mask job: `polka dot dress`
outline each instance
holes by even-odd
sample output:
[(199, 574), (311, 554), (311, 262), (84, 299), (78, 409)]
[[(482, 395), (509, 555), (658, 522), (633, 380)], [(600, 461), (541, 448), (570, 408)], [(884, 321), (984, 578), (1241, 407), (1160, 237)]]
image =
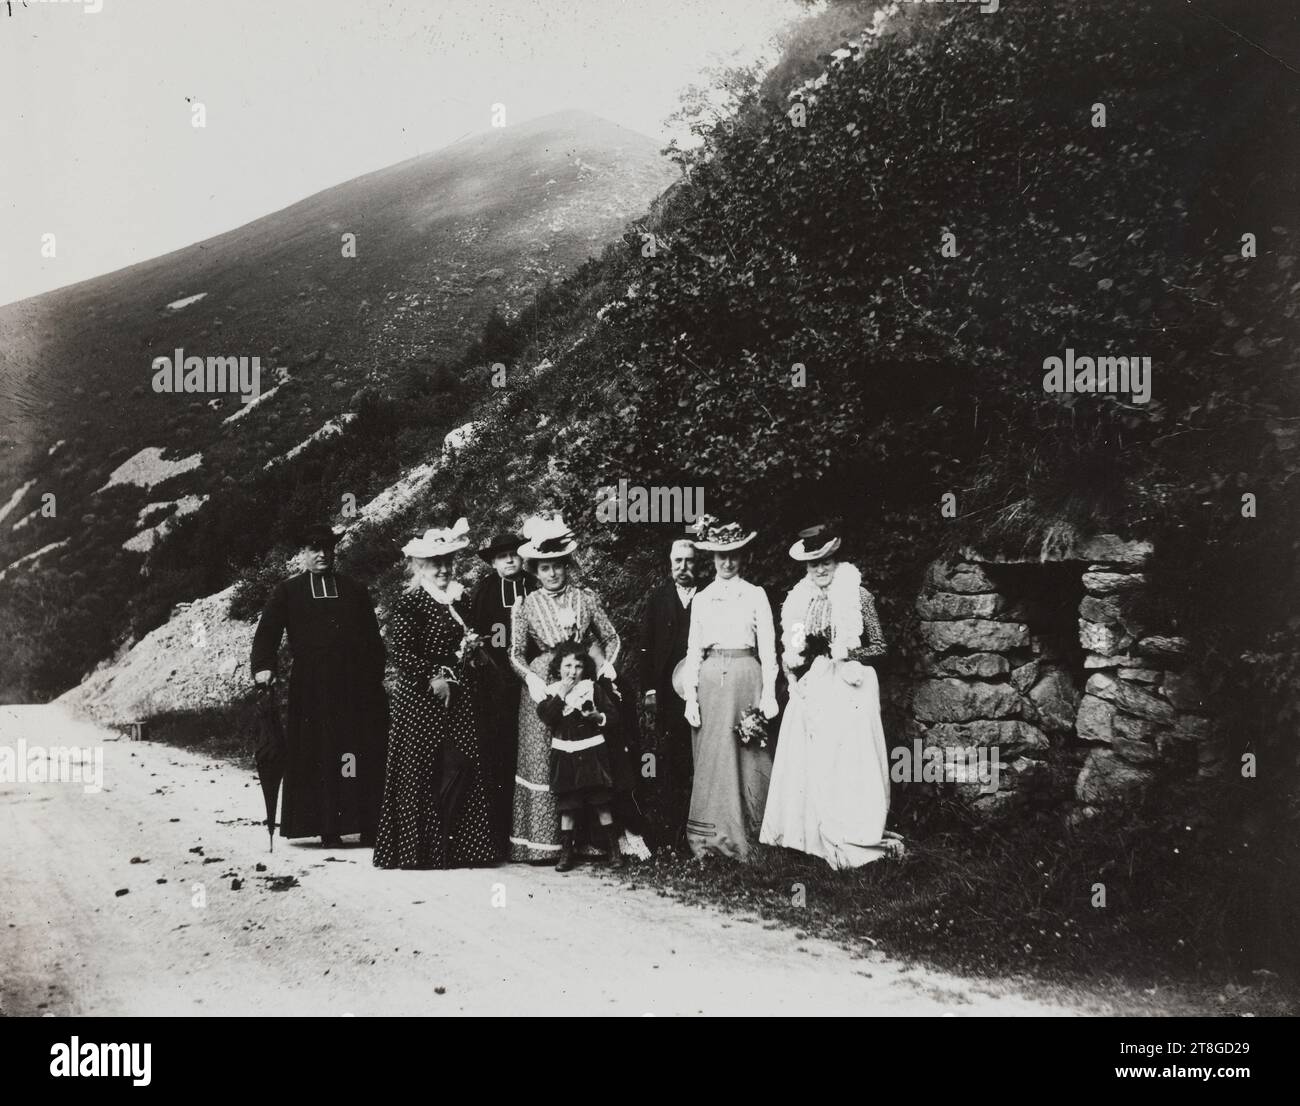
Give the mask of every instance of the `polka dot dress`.
[[(497, 859), (491, 832), (472, 671), (454, 657), (464, 631), (449, 610), (422, 589), (405, 592), (394, 608), (387, 635), (389, 655), (400, 676), (392, 700), (392, 721), (383, 799), (373, 862), (379, 868), (455, 868), (491, 863)], [(451, 706), (445, 706), (427, 689), (440, 664), (451, 668), (460, 683), (452, 685)]]

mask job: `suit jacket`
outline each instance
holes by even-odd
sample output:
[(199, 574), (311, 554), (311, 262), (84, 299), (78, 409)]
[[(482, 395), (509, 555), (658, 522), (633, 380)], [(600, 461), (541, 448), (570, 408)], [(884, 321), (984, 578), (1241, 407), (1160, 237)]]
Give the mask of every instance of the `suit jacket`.
[(682, 607), (674, 582), (670, 581), (657, 588), (651, 595), (643, 616), (640, 658), (640, 684), (642, 692), (653, 689), (662, 692), (671, 690), (671, 675), (676, 664), (686, 655), (690, 621), (690, 606)]

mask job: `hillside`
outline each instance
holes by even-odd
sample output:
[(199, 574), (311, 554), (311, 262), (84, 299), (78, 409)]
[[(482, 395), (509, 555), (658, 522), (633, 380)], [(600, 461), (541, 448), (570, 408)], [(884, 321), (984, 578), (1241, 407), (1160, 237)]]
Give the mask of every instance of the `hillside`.
[[(18, 699), (62, 690), (127, 634), (150, 629), (172, 602), (190, 598), (210, 581), (178, 582), (145, 613), (127, 614), (157, 538), (218, 487), (250, 486), (271, 464), (283, 490), (311, 483), (300, 462), (322, 438), (343, 433), (370, 400), (397, 386), (425, 394), (424, 425), (450, 427), (456, 404), (444, 372), (492, 318), (504, 324), (609, 240), (677, 175), (650, 139), (586, 113), (568, 112), (482, 135), (332, 188), (229, 233), (109, 275), (0, 308), (0, 492), (6, 515), (0, 528), (0, 570), (30, 555), (0, 586), (0, 616), (23, 628), (21, 655), (7, 658), (0, 685)], [(151, 387), (153, 359), (181, 348), (188, 355), (261, 357), (263, 397), (245, 409), (234, 396), (156, 394)], [(348, 490), (361, 502), (399, 475), (405, 458), (390, 444), (389, 456), (371, 456)], [(59, 610), (72, 595), (85, 608), (78, 618)], [(344, 233), (356, 235), (355, 257), (344, 257)], [(222, 556), (212, 573), (229, 570)]]
[[(177, 522), (149, 559), (153, 574), (132, 605), (141, 631), (160, 624), (175, 600), (207, 595), (221, 662), (177, 650), (188, 630), (184, 614), (67, 697), (113, 722), (162, 702), (176, 731), (241, 743), (239, 641), (292, 550), (286, 520), (324, 511), (354, 528), (344, 562), (388, 604), (402, 580), (394, 545), (405, 530), (465, 514), (482, 536), (540, 509), (563, 508), (582, 541), (581, 566), (630, 648), (674, 526), (600, 523), (597, 490), (618, 483), (703, 486), (708, 510), (760, 529), (747, 575), (777, 600), (798, 576), (785, 553), (794, 531), (822, 515), (842, 516), (846, 550), (876, 594), (892, 652), (881, 674), (890, 743), (910, 742), (927, 659), (924, 618), (1006, 628), (962, 615), (999, 595), (932, 594), (935, 561), (971, 548), (1024, 574), (1072, 549), (1037, 585), (1064, 603), (1078, 681), (1152, 714), (1134, 740), (1101, 735), (1112, 765), (1140, 757), (1152, 786), (1136, 798), (1103, 780), (1093, 810), (1074, 803), (1098, 742), (1068, 716), (1047, 742), (1042, 783), (1003, 824), (978, 823), (945, 784), (897, 786), (890, 820), (909, 840), (909, 867), (874, 865), (849, 883), (789, 860), (704, 878), (671, 864), (649, 877), (665, 888), (767, 903), (794, 879), (807, 881), (820, 923), (967, 969), (1210, 975), (1224, 971), (1263, 989), (1276, 972), (1300, 977), (1293, 936), (1300, 899), (1300, 764), (1293, 736), (1300, 718), (1300, 374), (1300, 161), (1296, 156), (1300, 17), (1283, 6), (1098, 0), (1086, 5), (1005, 5), (996, 19), (965, 5), (836, 4), (809, 24), (773, 71), (754, 81), (735, 116), (703, 129), (703, 148), (677, 157), (686, 173), (611, 244), (513, 320), (494, 319), (433, 389), (400, 373), (361, 398), (348, 431), (319, 443), (289, 481), (270, 473), (246, 485), (219, 485), (203, 509)], [(1081, 650), (1085, 610), (1113, 620), (1136, 615), (1120, 600), (1081, 594), (1096, 569), (1096, 540), (1141, 552), (1135, 572), (1178, 672)], [(1045, 391), (1047, 359), (1068, 353), (1151, 358), (1150, 393)], [(1227, 772), (1165, 756), (1162, 694), (1193, 703), (1201, 740), (1225, 746)], [(337, 509), (359, 473), (385, 508), (363, 527)], [(436, 409), (474, 427), (449, 454), (426, 419)], [(1083, 891), (1104, 872), (1110, 909), (1094, 910)], [(956, 660), (1007, 665), (991, 644)], [(504, 387), (488, 385), (493, 361), (508, 366)], [(380, 456), (408, 475), (378, 478)]]

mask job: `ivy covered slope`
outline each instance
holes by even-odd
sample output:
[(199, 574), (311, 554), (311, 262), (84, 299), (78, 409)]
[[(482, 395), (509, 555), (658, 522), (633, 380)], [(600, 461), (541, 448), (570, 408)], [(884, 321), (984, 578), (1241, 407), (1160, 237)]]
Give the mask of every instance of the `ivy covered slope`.
[[(993, 18), (969, 6), (903, 9), (821, 59), (819, 74), (794, 88), (756, 85), (736, 117), (708, 130), (701, 150), (679, 157), (690, 173), (614, 248), (567, 283), (560, 313), (531, 324), (540, 335), (511, 365), (510, 385), (490, 400), (479, 440), (439, 485), (446, 504), (487, 520), (540, 505), (563, 506), (596, 554), (595, 575), (629, 628), (662, 552), (664, 529), (596, 523), (597, 489), (615, 483), (703, 485), (710, 509), (739, 513), (762, 527), (755, 578), (784, 589), (792, 575), (783, 553), (793, 530), (824, 511), (840, 514), (900, 636), (926, 561), (963, 541), (1023, 551), (1074, 528), (1111, 528), (1156, 541), (1171, 621), (1196, 639), (1243, 741), (1293, 730), (1298, 642), (1294, 584), (1297, 543), (1296, 301), (1300, 286), (1296, 159), (1287, 156), (1298, 123), (1292, 17), (1255, 11), (1246, 41), (1216, 19), (1175, 0), (1098, 0), (1085, 5), (1007, 5)], [(1043, 360), (1085, 354), (1151, 358), (1150, 401), (1124, 394), (1047, 395)], [(945, 492), (956, 496), (957, 518), (940, 516)], [(1257, 518), (1242, 515), (1245, 494), (1255, 496)]]

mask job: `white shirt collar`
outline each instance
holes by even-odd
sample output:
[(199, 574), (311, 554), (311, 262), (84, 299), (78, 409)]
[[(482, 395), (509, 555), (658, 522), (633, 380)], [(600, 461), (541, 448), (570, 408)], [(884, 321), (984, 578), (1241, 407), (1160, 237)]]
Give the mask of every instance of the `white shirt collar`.
[(463, 596), (464, 586), (457, 581), (451, 581), (445, 591), (440, 591), (421, 580), (421, 588), (436, 601), (444, 605), (448, 605), (459, 600)]

